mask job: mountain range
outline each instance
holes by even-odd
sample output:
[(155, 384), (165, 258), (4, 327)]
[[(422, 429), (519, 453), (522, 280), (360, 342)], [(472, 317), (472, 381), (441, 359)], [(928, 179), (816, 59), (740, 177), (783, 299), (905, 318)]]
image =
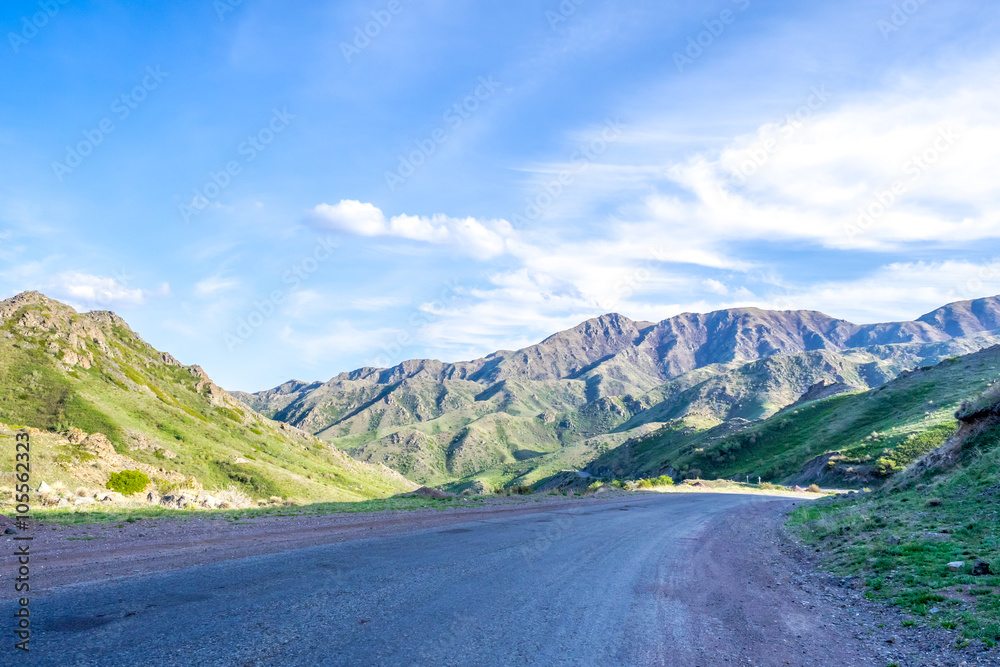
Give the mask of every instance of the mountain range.
[(739, 307), (703, 314), (685, 313), (654, 324), (608, 313), (518, 351), (502, 350), (472, 361), (449, 363), (426, 359), (406, 361), (390, 368), (361, 368), (322, 382), (290, 381), (267, 391), (232, 394), (266, 417), (297, 427), (345, 450), (358, 460), (387, 465), (415, 481), (458, 489), (479, 480), (496, 485), (534, 483), (565, 470), (583, 468), (621, 446), (670, 428), (739, 430), (803, 399), (859, 392), (884, 385), (905, 370), (934, 364), (1000, 343), (1000, 296), (949, 304), (909, 322), (859, 325), (814, 311), (772, 311)]

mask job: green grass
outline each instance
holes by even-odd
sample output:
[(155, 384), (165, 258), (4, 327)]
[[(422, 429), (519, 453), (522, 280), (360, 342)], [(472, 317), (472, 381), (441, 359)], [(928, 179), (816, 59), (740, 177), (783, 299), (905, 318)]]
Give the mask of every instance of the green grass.
[(1000, 368), (1000, 350), (992, 348), (907, 374), (880, 388), (861, 393), (844, 394), (790, 408), (732, 434), (728, 424), (702, 429), (685, 422), (671, 425), (662, 432), (630, 446), (631, 455), (642, 462), (645, 470), (673, 466), (682, 476), (726, 478), (749, 476), (774, 481), (790, 481), (814, 458), (835, 452), (832, 470), (854, 467), (867, 470), (876, 481), (901, 470), (905, 465), (944, 442), (956, 427), (954, 413), (965, 398), (981, 391)]
[[(863, 577), (868, 598), (897, 604), (918, 616), (921, 623), (956, 629), (966, 638), (994, 642), (1000, 641), (1000, 446), (1000, 426), (993, 426), (966, 443), (966, 453), (957, 469), (950, 471), (928, 471), (922, 478), (909, 481), (910, 486), (854, 497), (839, 497), (796, 508), (788, 525), (824, 558), (828, 567), (837, 574)], [(994, 576), (971, 576), (971, 565), (977, 558), (990, 563)], [(963, 572), (950, 573), (946, 564), (952, 561), (963, 561), (968, 565)], [(936, 538), (942, 534), (949, 536), (945, 541)]]

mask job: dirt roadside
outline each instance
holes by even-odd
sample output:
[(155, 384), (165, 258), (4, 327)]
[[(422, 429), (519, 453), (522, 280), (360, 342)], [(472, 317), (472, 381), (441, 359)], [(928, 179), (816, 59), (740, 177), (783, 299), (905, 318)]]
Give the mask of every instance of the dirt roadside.
[(1000, 666), (1000, 649), (983, 652), (981, 647), (956, 648), (957, 631), (902, 626), (902, 621), (913, 618), (898, 609), (866, 601), (856, 579), (843, 579), (819, 570), (818, 558), (794, 541), (782, 527), (789, 506), (775, 503), (750, 504), (717, 517), (707, 525), (700, 538), (687, 544), (686, 570), (677, 573), (667, 594), (683, 600), (695, 622), (689, 630), (696, 635), (690, 643), (700, 647), (695, 664), (780, 665), (829, 665), (830, 646), (838, 647), (838, 664), (912, 667), (941, 665), (971, 667)]

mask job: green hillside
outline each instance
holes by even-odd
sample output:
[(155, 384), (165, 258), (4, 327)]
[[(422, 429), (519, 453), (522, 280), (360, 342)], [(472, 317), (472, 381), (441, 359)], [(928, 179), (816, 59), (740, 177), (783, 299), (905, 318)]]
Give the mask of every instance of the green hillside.
[(612, 451), (594, 461), (587, 469), (597, 474), (634, 477), (647, 476), (671, 469), (681, 476), (698, 476), (707, 478), (760, 477), (768, 481), (864, 485), (879, 482), (924, 453), (941, 444), (958, 426), (953, 414), (967, 397), (980, 393), (996, 376), (1000, 365), (1000, 346), (961, 357), (952, 357), (936, 365), (907, 372), (882, 387), (865, 392), (838, 395), (789, 407), (760, 423), (724, 423), (707, 429), (688, 418), (675, 421), (656, 434)]
[[(790, 523), (838, 575), (859, 577), (865, 588), (867, 597), (900, 605), (912, 613), (918, 623), (959, 630), (964, 642), (975, 641), (990, 648), (1000, 641), (1000, 416), (996, 383), (959, 409), (960, 428), (944, 446), (927, 454), (877, 492), (827, 500), (798, 508)], [(953, 571), (948, 563), (962, 564)]]
[[(208, 490), (235, 487), (252, 498), (278, 497), (299, 500), (349, 500), (385, 497), (414, 486), (389, 469), (361, 464), (306, 432), (263, 418), (216, 386), (198, 366), (185, 366), (148, 345), (114, 314), (102, 312), (82, 314), (37, 293), (27, 293), (0, 303), (0, 420), (12, 428), (2, 431), (9, 438), (13, 428), (28, 427), (40, 430), (32, 456), (32, 482), (103, 485), (101, 478), (130, 461), (150, 469), (159, 490), (188, 486)], [(112, 446), (99, 457), (82, 442), (87, 434), (103, 433)]]

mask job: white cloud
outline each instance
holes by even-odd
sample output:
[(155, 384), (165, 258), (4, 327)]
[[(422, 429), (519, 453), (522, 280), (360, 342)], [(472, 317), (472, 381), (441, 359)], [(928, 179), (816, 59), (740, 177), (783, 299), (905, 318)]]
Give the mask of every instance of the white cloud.
[(898, 262), (881, 267), (867, 275), (854, 280), (825, 282), (791, 291), (789, 295), (779, 299), (763, 300), (760, 305), (767, 307), (797, 308), (818, 310), (859, 323), (911, 320), (948, 303), (1000, 294), (1000, 257), (991, 262), (976, 263), (965, 261), (917, 262)]
[(214, 275), (206, 278), (195, 284), (195, 294), (200, 297), (210, 296), (217, 293), (231, 290), (239, 286), (239, 280), (234, 278), (225, 278), (220, 275)]
[[(645, 198), (645, 210), (635, 214), (671, 228), (681, 244), (693, 239), (726, 243), (741, 240), (802, 240), (830, 248), (882, 250), (898, 249), (912, 243), (966, 242), (1000, 237), (1000, 194), (995, 185), (995, 146), (1000, 145), (1000, 128), (995, 111), (1000, 105), (1000, 78), (995, 67), (954, 73), (948, 80), (923, 82), (903, 81), (890, 91), (844, 102), (838, 108), (822, 109), (799, 126), (766, 125), (751, 134), (734, 138), (723, 149), (696, 154), (683, 161), (664, 164), (661, 171), (647, 170), (646, 185), (656, 192)], [(635, 164), (622, 167), (635, 177), (639, 172)], [(682, 193), (668, 192), (670, 183), (681, 187)]]
[(150, 297), (169, 296), (170, 290), (168, 283), (163, 283), (154, 290), (131, 287), (127, 276), (120, 276), (116, 278), (99, 276), (77, 272), (64, 272), (57, 275), (43, 290), (53, 297), (64, 300), (80, 310), (113, 309), (123, 307), (144, 305)]
[(309, 213), (309, 219), (328, 229), (364, 236), (376, 236), (388, 234), (388, 228), (385, 217), (381, 210), (369, 203), (364, 203), (354, 200), (343, 200), (333, 206), (322, 202)]
[(475, 218), (454, 218), (440, 214), (429, 217), (402, 214), (387, 219), (382, 211), (374, 205), (353, 200), (343, 200), (334, 205), (323, 203), (318, 205), (307, 214), (307, 219), (316, 226), (361, 236), (372, 237), (380, 236), (393, 237), (441, 245), (449, 245), (460, 251), (479, 259), (491, 259), (507, 252), (517, 244), (517, 234), (506, 220), (479, 220)]
[(720, 281), (713, 279), (706, 279), (702, 283), (709, 292), (721, 295), (725, 295), (729, 293), (728, 287)]

